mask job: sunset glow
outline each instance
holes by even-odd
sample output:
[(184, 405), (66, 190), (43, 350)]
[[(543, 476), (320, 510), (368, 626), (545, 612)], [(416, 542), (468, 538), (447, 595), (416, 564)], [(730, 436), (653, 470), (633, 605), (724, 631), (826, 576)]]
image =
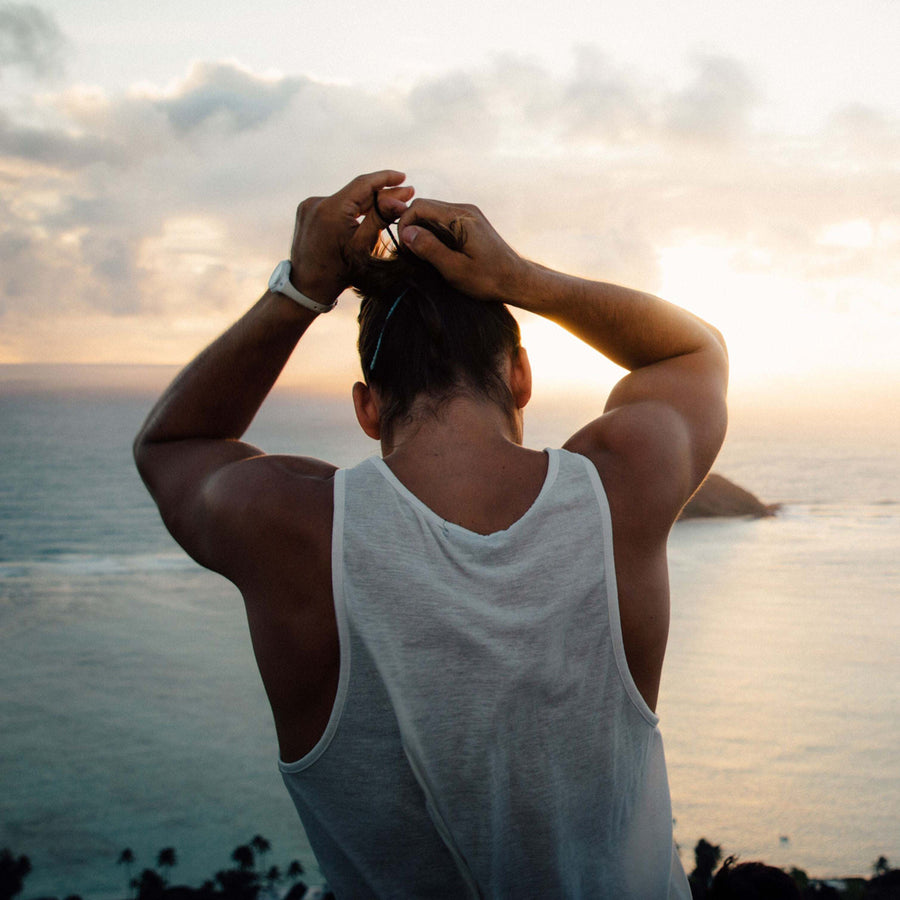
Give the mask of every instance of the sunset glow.
[[(519, 252), (566, 271), (649, 290), (699, 313), (722, 330), (731, 346), (733, 385), (747, 388), (774, 377), (897, 379), (900, 259), (898, 73), (887, 36), (900, 28), (898, 4), (867, 2), (849, 22), (837, 3), (778, 6), (778, 33), (767, 27), (774, 3), (754, 11), (728, 2), (711, 18), (699, 2), (666, 11), (643, 3), (624, 5), (602, 31), (589, 27), (597, 11), (577, 0), (562, 3), (551, 20), (543, 6), (525, 4), (509, 29), (506, 8), (465, 3), (449, 17), (401, 2), (390, 18), (392, 52), (380, 48), (381, 12), (341, 2), (308, 6), (302, 28), (283, 0), (268, 0), (246, 14), (199, 2), (177, 12), (120, 3), (114, 15), (99, 1), (48, 0), (42, 4), (0, 6), (3, 131), (0, 152), (4, 215), (0, 233), (0, 363), (183, 364), (258, 297), (275, 262), (287, 253), (295, 204), (306, 195), (333, 191), (358, 172), (386, 166), (402, 168), (420, 195), (477, 203)], [(347, 296), (339, 313), (315, 325), (285, 377), (312, 388), (328, 390), (356, 373), (353, 299)], [(525, 318), (524, 335), (539, 376), (560, 387), (614, 379), (616, 372), (555, 327)], [(867, 36), (865, 62), (855, 50), (850, 34)]]

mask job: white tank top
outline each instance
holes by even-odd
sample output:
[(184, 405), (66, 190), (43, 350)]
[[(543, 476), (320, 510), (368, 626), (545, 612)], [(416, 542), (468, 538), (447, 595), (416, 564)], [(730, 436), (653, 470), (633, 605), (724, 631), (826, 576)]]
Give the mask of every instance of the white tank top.
[(335, 707), (322, 741), (300, 762), (279, 765), (325, 875), (338, 897), (508, 897), (690, 899), (690, 890), (673, 844), (671, 809), (659, 721), (640, 696), (627, 668), (620, 625), (608, 505), (597, 471), (583, 456), (551, 449), (544, 487), (528, 512), (504, 531), (484, 536), (443, 520), (404, 487), (379, 457), (336, 474), (332, 557), (334, 598), (341, 645), (341, 670)]

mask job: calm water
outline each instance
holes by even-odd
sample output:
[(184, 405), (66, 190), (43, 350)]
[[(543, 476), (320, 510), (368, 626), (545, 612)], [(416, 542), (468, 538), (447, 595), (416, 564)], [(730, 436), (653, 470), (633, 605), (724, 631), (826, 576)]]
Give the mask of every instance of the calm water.
[[(299, 858), (315, 881), (315, 864), (277, 772), (275, 737), (251, 655), (240, 599), (229, 583), (192, 565), (166, 535), (130, 464), (130, 440), (148, 406), (147, 400), (0, 396), (0, 845), (31, 856), (34, 867), (24, 897), (78, 892), (90, 900), (123, 895), (126, 875), (115, 863), (123, 846), (134, 848), (138, 867), (153, 864), (160, 847), (175, 845), (180, 858), (173, 878), (195, 884), (230, 865), (230, 850), (260, 832), (274, 845), (267, 866)], [(777, 424), (750, 415), (735, 422), (717, 469), (765, 498), (788, 504), (776, 520), (690, 522), (677, 525), (670, 545), (674, 612), (661, 705), (679, 842), (689, 868), (692, 847), (702, 835), (742, 858), (803, 867), (818, 876), (866, 873), (879, 855), (900, 859), (900, 718), (896, 640), (900, 619), (900, 492), (898, 431), (830, 429), (821, 422)], [(303, 451), (350, 465), (375, 449), (356, 429), (349, 405), (275, 398), (249, 436), (268, 451)], [(532, 445), (558, 444), (589, 413), (557, 403), (535, 411), (528, 434)]]

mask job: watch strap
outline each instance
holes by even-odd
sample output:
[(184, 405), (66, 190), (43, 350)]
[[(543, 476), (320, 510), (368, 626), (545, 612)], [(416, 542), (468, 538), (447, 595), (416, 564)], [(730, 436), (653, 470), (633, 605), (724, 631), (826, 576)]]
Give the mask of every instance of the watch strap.
[(337, 306), (337, 298), (330, 304), (323, 304), (313, 300), (295, 288), (290, 281), (291, 264), (289, 260), (285, 260), (277, 266), (269, 283), (270, 290), (280, 293), (290, 298), (299, 305), (318, 313), (328, 313)]

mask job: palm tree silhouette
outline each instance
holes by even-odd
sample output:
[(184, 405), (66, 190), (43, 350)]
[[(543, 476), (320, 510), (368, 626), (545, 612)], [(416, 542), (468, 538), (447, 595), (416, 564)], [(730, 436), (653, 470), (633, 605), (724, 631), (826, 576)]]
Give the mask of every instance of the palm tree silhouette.
[(712, 880), (712, 876), (717, 864), (721, 858), (721, 847), (708, 842), (705, 838), (701, 838), (695, 847), (695, 868), (690, 874), (689, 879), (694, 897), (705, 897)]
[(171, 870), (177, 863), (177, 855), (175, 849), (172, 847), (165, 847), (160, 850), (157, 857), (157, 868)]
[(250, 840), (250, 845), (259, 856), (261, 858), (260, 867), (264, 867), (265, 857), (271, 849), (271, 845), (269, 841), (258, 833)]
[(288, 878), (295, 879), (304, 874), (304, 869), (299, 860), (294, 859), (290, 863), (286, 874)]
[(25, 855), (16, 856), (7, 848), (3, 848), (0, 852), (0, 900), (9, 900), (22, 891), (25, 877), (31, 872), (32, 867), (29, 857)]
[(273, 865), (268, 870), (265, 876), (265, 879), (270, 893), (273, 897), (275, 885), (282, 879), (281, 871), (277, 865)]
[(232, 854), (231, 858), (238, 866), (241, 871), (251, 871), (254, 867), (255, 859), (253, 847), (246, 844), (237, 846)]
[(126, 847), (121, 852), (117, 861), (117, 865), (124, 865), (126, 869), (127, 885), (129, 897), (133, 896), (134, 887), (132, 874), (135, 857), (131, 847)]
[(216, 874), (216, 880), (219, 884), (223, 894), (227, 900), (256, 900), (260, 889), (259, 875), (255, 870), (255, 857), (253, 847), (249, 844), (243, 844), (235, 848), (231, 857), (236, 864), (235, 869), (221, 871)]
[(141, 873), (139, 877), (132, 882), (137, 887), (139, 900), (161, 900), (166, 887), (165, 879), (157, 872), (153, 869), (145, 868)]

